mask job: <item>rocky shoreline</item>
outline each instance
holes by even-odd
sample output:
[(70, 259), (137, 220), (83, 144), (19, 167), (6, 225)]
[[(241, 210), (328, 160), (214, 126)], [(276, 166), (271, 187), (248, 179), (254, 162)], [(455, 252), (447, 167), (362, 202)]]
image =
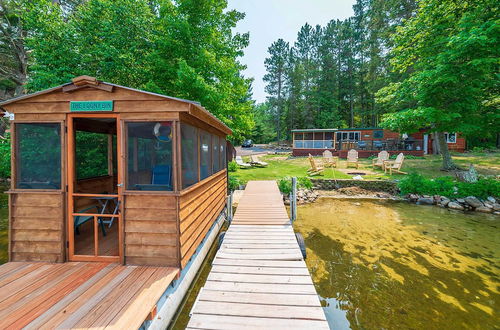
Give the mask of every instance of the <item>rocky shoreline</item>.
[(462, 198), (451, 199), (444, 196), (440, 196), (438, 195), (434, 196), (410, 194), (405, 197), (410, 202), (420, 205), (436, 205), (440, 207), (463, 211), (473, 211), (485, 213), (492, 213), (496, 215), (500, 215), (500, 200), (490, 196), (487, 199), (483, 200), (473, 196)]
[[(433, 205), (454, 210), (465, 211), (472, 211), (500, 215), (500, 200), (493, 197), (489, 197), (483, 200), (473, 196), (462, 198), (451, 199), (444, 196), (434, 196), (411, 194), (403, 197), (383, 191), (379, 192), (367, 190), (357, 187), (347, 187), (332, 190), (302, 189), (297, 190), (297, 204), (301, 205), (315, 202), (319, 197), (329, 197), (349, 199), (370, 199), (393, 200), (401, 200), (406, 201), (420, 205)], [(283, 200), (286, 205), (290, 205), (289, 195), (283, 195)]]

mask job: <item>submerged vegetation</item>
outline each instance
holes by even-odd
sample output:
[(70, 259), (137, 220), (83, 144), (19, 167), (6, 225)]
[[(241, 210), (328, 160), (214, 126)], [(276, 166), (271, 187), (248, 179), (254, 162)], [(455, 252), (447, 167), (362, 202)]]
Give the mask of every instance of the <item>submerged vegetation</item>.
[(497, 324), (500, 299), (498, 270), (500, 257), (499, 225), (494, 215), (474, 214), (465, 214), (434, 207), (423, 207), (405, 203), (362, 201), (331, 200), (323, 197), (314, 203), (298, 207), (298, 217), (293, 226), (304, 236), (307, 249), (307, 264), (331, 327), (345, 329), (445, 329), (449, 328), (494, 329)]

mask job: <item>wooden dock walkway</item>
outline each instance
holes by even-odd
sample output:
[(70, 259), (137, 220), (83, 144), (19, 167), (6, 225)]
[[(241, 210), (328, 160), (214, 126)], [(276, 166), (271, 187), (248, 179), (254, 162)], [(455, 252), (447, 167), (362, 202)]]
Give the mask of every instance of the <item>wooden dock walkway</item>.
[(253, 328), (266, 329), (329, 329), (328, 325), (306, 265), (304, 261), (279, 191), (275, 181), (251, 181), (247, 185), (244, 193), (239, 203), (232, 222), (225, 235), (223, 243), (214, 260), (210, 274), (193, 307), (188, 329), (248, 329)]
[(138, 329), (154, 308), (159, 298), (179, 272), (178, 268), (137, 266), (123, 266), (115, 264), (88, 262), (48, 263), (10, 262), (0, 266), (0, 329), (74, 329)]

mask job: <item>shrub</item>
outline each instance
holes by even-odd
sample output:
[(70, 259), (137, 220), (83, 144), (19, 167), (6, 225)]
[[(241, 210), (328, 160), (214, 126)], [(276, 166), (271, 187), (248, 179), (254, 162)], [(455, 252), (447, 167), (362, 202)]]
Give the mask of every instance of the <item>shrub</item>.
[(232, 161), (228, 163), (228, 171), (231, 172), (236, 172), (238, 166), (237, 165), (235, 161)]
[(313, 184), (311, 180), (309, 178), (305, 177), (298, 177), (298, 186), (302, 188), (308, 189), (312, 189), (313, 188)]
[[(408, 155), (403, 156), (408, 160), (409, 159), (424, 159), (426, 158), (422, 156)], [(397, 158), (397, 154), (394, 154), (390, 156), (390, 159), (395, 159)]]
[(278, 185), (279, 189), (283, 194), (288, 195), (292, 190), (292, 185), (291, 178), (289, 177), (285, 177), (278, 180)]
[(230, 191), (233, 191), (238, 189), (241, 183), (239, 179), (236, 177), (229, 175), (228, 178), (228, 184)]
[[(278, 186), (280, 190), (282, 193), (287, 195), (291, 193), (292, 189), (292, 181), (291, 177), (285, 177), (278, 180)], [(305, 177), (298, 177), (297, 180), (297, 188), (310, 189), (314, 188), (313, 187), (313, 183), (309, 178)]]
[(9, 178), (11, 174), (10, 171), (11, 162), (10, 155), (11, 154), (10, 149), (10, 136), (11, 135), (7, 134), (5, 139), (0, 139), (0, 178)]
[(417, 173), (411, 173), (400, 181), (398, 186), (402, 194), (440, 195), (452, 198), (457, 198), (471, 196), (475, 196), (481, 198), (485, 198), (489, 196), (498, 197), (500, 196), (500, 181), (495, 179), (487, 178), (480, 178), (476, 183), (460, 182), (456, 181), (451, 177), (441, 177), (434, 179), (428, 179)]

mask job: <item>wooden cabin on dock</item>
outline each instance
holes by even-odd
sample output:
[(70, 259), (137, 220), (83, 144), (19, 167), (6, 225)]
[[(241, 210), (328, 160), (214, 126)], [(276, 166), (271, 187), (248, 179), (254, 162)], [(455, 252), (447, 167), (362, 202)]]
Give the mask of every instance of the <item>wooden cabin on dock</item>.
[(131, 265), (167, 266), (181, 269), (185, 267), (215, 220), (225, 208), (227, 187), (226, 136), (232, 133), (230, 129), (198, 103), (103, 82), (88, 76), (73, 78), (70, 83), (0, 103), (1, 109), (11, 116), (12, 152), (12, 185), (9, 191), (9, 261), (84, 262), (110, 262)]

